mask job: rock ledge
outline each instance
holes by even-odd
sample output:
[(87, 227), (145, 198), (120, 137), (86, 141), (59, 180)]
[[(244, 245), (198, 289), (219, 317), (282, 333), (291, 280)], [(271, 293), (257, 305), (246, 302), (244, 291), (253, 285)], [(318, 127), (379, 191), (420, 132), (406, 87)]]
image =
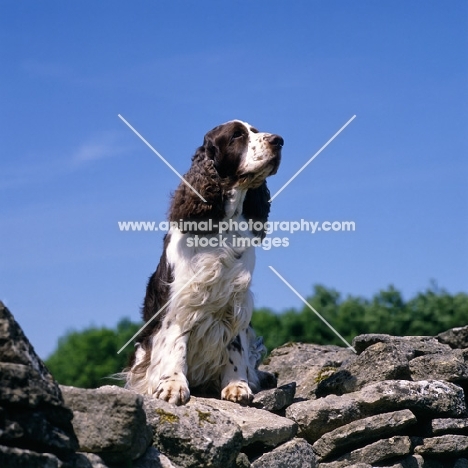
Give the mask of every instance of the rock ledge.
[(5, 468), (156, 468), (215, 467), (226, 468), (340, 468), (344, 467), (365, 468), (379, 467), (398, 468), (468, 468), (468, 418), (466, 393), (468, 389), (468, 326), (449, 330), (434, 337), (394, 337), (387, 335), (362, 335), (355, 338), (353, 345), (358, 354), (340, 347), (297, 343), (285, 345), (273, 351), (262, 369), (274, 373), (278, 379), (278, 388), (256, 394), (251, 408), (210, 398), (192, 397), (186, 406), (178, 407), (113, 386), (90, 390), (59, 386), (40, 360), (11, 313), (0, 301), (0, 467)]

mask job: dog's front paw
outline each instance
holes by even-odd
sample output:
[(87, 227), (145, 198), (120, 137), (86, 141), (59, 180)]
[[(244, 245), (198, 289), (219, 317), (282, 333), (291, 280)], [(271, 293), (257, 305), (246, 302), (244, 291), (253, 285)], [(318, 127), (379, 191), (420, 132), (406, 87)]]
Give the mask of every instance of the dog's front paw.
[(222, 391), (221, 394), (221, 399), (230, 401), (244, 405), (248, 405), (253, 399), (253, 394), (250, 388), (246, 382), (242, 381), (237, 381), (229, 383)]
[(163, 376), (160, 381), (154, 394), (156, 398), (161, 399), (176, 405), (182, 405), (188, 402), (190, 395), (187, 379), (183, 376), (174, 374), (170, 376)]

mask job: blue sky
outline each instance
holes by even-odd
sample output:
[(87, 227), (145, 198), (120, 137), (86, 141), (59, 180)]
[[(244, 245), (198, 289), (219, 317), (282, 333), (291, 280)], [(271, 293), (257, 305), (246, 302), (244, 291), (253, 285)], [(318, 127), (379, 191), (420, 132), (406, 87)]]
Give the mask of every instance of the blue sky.
[(273, 194), (354, 114), (356, 119), (274, 200), (270, 220), (355, 221), (356, 232), (276, 233), (289, 238), (289, 247), (258, 251), (253, 286), (257, 304), (279, 311), (302, 304), (268, 268), (271, 264), (305, 297), (317, 283), (347, 294), (369, 297), (392, 284), (408, 298), (428, 288), (432, 279), (452, 293), (467, 291), (468, 265), (468, 26), (468, 3), (460, 1), (445, 2), (369, 1), (168, 1), (2, 2), (0, 18), (1, 61), (0, 238), (0, 297), (12, 311), (42, 358), (48, 356), (66, 331), (93, 325), (113, 326), (124, 316), (137, 321), (147, 278), (154, 271), (161, 252), (162, 233), (119, 233), (117, 221), (163, 221), (178, 179), (117, 117), (120, 113), (181, 173), (187, 172), (191, 156), (209, 129), (230, 119), (245, 120), (262, 130), (281, 134), (285, 140), (282, 165), (268, 183)]

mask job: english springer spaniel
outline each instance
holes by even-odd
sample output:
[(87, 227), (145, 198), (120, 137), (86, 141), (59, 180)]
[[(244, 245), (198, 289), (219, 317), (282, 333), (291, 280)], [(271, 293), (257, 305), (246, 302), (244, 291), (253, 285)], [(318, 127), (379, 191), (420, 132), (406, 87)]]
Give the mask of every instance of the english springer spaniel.
[[(145, 323), (157, 315), (140, 335), (126, 375), (126, 387), (143, 394), (148, 394), (178, 405), (186, 403), (191, 395), (189, 389), (215, 390), (224, 399), (247, 405), (261, 386), (262, 374), (257, 368), (265, 349), (261, 338), (256, 337), (250, 325), (253, 304), (250, 286), (255, 260), (255, 246), (261, 245), (270, 208), (269, 193), (265, 179), (276, 172), (280, 162), (283, 139), (278, 135), (260, 132), (247, 123), (235, 120), (216, 127), (205, 135), (203, 145), (196, 150), (190, 169), (184, 178), (191, 187), (182, 182), (173, 196), (169, 213), (170, 229), (164, 239), (164, 246), (158, 267), (148, 282), (142, 313)], [(192, 188), (207, 201), (202, 200)]]

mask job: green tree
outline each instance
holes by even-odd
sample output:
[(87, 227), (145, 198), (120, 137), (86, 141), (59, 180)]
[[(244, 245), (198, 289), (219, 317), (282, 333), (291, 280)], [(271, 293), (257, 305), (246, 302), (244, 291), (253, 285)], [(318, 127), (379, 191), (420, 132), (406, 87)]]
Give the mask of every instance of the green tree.
[(369, 333), (382, 333), (394, 335), (404, 335), (408, 333), (406, 328), (408, 319), (407, 308), (400, 292), (395, 289), (392, 284), (387, 290), (382, 290), (374, 296), (368, 305), (365, 314), (366, 320), (369, 325)]
[(468, 302), (466, 294), (459, 294), (452, 296), (444, 290), (439, 290), (433, 287), (424, 293), (419, 293), (416, 297), (409, 301), (407, 306), (410, 316), (408, 323), (408, 334), (419, 335), (435, 334), (453, 327), (464, 325), (468, 322)]
[(280, 316), (269, 309), (263, 308), (255, 311), (252, 317), (252, 325), (257, 335), (264, 337), (264, 343), (268, 350), (271, 350), (279, 346), (284, 343), (284, 332), (281, 327), (281, 320)]
[(356, 335), (372, 332), (367, 312), (370, 302), (362, 298), (358, 298), (349, 296), (343, 301), (339, 305), (338, 315), (335, 323), (334, 324), (343, 336), (350, 342)]
[[(341, 302), (340, 294), (335, 289), (328, 289), (321, 285), (315, 285), (313, 289), (313, 295), (306, 299), (309, 304), (325, 319), (336, 328), (336, 324), (339, 319), (339, 306)], [(318, 344), (334, 344), (336, 335), (308, 306), (304, 305), (299, 313), (302, 321), (304, 330), (303, 341)], [(343, 330), (337, 330), (342, 334)], [(318, 340), (314, 337), (320, 336)], [(296, 341), (292, 336), (292, 341)]]
[[(337, 291), (320, 285), (314, 286), (313, 294), (306, 301), (323, 317), (350, 343), (356, 335), (368, 333), (380, 333), (400, 336), (409, 335), (420, 335), (433, 336), (452, 327), (463, 326), (468, 323), (468, 295), (463, 293), (451, 295), (432, 284), (426, 291), (417, 295), (409, 301), (405, 301), (400, 292), (392, 285), (374, 295), (370, 300), (360, 297), (349, 296), (343, 300)], [(332, 344), (343, 345), (342, 341), (322, 322), (310, 308), (304, 305), (300, 310), (290, 309), (278, 315), (268, 309), (261, 309), (258, 319), (255, 311), (252, 321), (257, 333), (263, 336), (268, 350), (290, 341), (297, 341), (321, 344)]]
[[(118, 350), (134, 335), (141, 325), (132, 323), (127, 319), (123, 319), (118, 324), (115, 330), (104, 328), (98, 328), (92, 327), (80, 332), (76, 331), (68, 332), (64, 337), (60, 338), (57, 349), (45, 362), (51, 373), (58, 382), (65, 385), (71, 385), (84, 388), (95, 388), (111, 382), (109, 377), (122, 371), (127, 365), (133, 347), (130, 343), (121, 353), (117, 354)], [(111, 383), (119, 383), (115, 380)]]

